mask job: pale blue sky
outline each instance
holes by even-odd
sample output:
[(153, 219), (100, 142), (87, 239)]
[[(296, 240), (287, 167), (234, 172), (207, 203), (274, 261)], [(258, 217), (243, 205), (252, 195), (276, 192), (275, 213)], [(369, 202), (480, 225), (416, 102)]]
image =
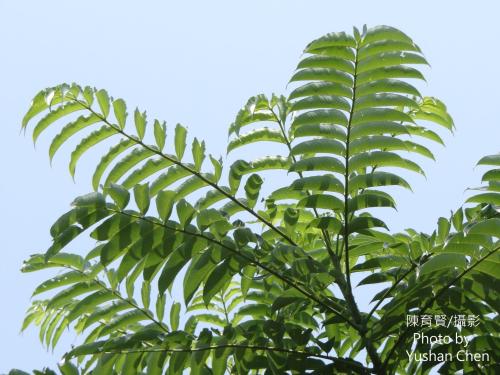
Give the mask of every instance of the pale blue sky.
[[(22, 261), (31, 253), (45, 250), (50, 241), (48, 227), (67, 208), (73, 197), (90, 190), (89, 177), (91, 163), (81, 164), (77, 182), (73, 183), (67, 172), (67, 148), (49, 167), (46, 136), (34, 151), (30, 138), (19, 135), (20, 120), (32, 97), (39, 89), (59, 83), (73, 81), (107, 89), (112, 95), (124, 97), (131, 105), (147, 109), (150, 116), (165, 119), (171, 124), (182, 122), (195, 134), (206, 140), (211, 153), (222, 154), (225, 146), (227, 127), (237, 111), (249, 96), (262, 92), (286, 93), (286, 85), (305, 45), (312, 39), (331, 31), (351, 30), (352, 26), (386, 24), (401, 28), (419, 44), (432, 66), (427, 72), (428, 84), (422, 88), (423, 93), (441, 98), (448, 106), (457, 126), (456, 135), (446, 137), (447, 149), (435, 148), (436, 163), (424, 162), (427, 178), (412, 178), (414, 193), (399, 193), (399, 212), (384, 215), (393, 230), (400, 230), (408, 226), (429, 232), (440, 215), (446, 215), (463, 201), (465, 188), (479, 184), (480, 171), (472, 168), (482, 155), (499, 151), (500, 127), (499, 121), (498, 20), (500, 6), (497, 1), (452, 2), (428, 1), (409, 2), (395, 1), (287, 1), (283, 0), (225, 1), (128, 1), (120, 0), (54, 1), (0, 0), (0, 46), (1, 50), (0, 89), (0, 161), (3, 172), (0, 182), (1, 217), (0, 309), (0, 373), (14, 367), (29, 369), (55, 364), (61, 353), (46, 353), (38, 341), (35, 330), (30, 330), (21, 336), (18, 332), (32, 290), (43, 275), (22, 275), (19, 271)], [(71, 343), (71, 337), (62, 343)]]

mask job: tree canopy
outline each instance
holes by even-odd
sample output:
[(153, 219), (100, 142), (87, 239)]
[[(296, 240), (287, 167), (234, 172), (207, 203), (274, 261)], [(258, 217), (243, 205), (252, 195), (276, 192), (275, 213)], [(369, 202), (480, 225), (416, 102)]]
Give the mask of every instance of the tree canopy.
[[(454, 131), (454, 123), (443, 101), (420, 93), (415, 82), (425, 80), (418, 67), (428, 64), (419, 47), (404, 33), (387, 25), (326, 34), (308, 44), (289, 83), (289, 95), (253, 95), (229, 125), (227, 151), (231, 163), (226, 169), (220, 156), (207, 155), (204, 141), (188, 137), (186, 128), (179, 124), (171, 129), (161, 120), (149, 120), (143, 110), (129, 111), (124, 100), (111, 97), (105, 90), (66, 83), (39, 91), (22, 121), (23, 129), (31, 129), (34, 143), (48, 128), (60, 127), (49, 148), (50, 159), (69, 141), (78, 140), (70, 155), (69, 170), (73, 177), (79, 160), (88, 152), (103, 153), (92, 176), (92, 193), (75, 198), (71, 208), (49, 228), (54, 243), (45, 251), (31, 256), (22, 267), (23, 273), (52, 268), (58, 273), (37, 286), (22, 328), (38, 325), (42, 344), (53, 348), (68, 328), (78, 333), (82, 341), (66, 352), (59, 369), (63, 375), (84, 374), (194, 374), (423, 374), (435, 367), (444, 373), (494, 373), (498, 357), (498, 293), (500, 218), (500, 154), (483, 157), (478, 164), (491, 167), (483, 175), (482, 186), (448, 217), (441, 217), (433, 233), (422, 233), (409, 229), (402, 233), (391, 233), (380, 216), (381, 208), (395, 209), (394, 188), (412, 189), (404, 176), (409, 172), (425, 175), (418, 161), (433, 157), (432, 148), (442, 142), (442, 133)], [(468, 351), (488, 354), (488, 359), (420, 361), (407, 353), (456, 353), (465, 347), (457, 343), (429, 343), (415, 340), (414, 333), (468, 337)], [(466, 317), (466, 324), (408, 325), (409, 317), (439, 317)], [(375, 291), (368, 311), (360, 309), (353, 276)], [(90, 249), (69, 250), (81, 236), (91, 237)], [(250, 161), (245, 151), (253, 145), (263, 155)], [(264, 176), (282, 186), (267, 190)]]

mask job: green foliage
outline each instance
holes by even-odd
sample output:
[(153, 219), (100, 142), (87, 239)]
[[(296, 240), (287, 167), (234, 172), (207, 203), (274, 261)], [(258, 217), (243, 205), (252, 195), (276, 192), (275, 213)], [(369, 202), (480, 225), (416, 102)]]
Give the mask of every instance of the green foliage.
[[(109, 143), (92, 177), (93, 192), (74, 200), (72, 208), (60, 217), (50, 230), (54, 242), (46, 252), (34, 255), (22, 266), (25, 273), (54, 267), (60, 272), (34, 289), (35, 298), (26, 315), (23, 330), (33, 323), (40, 328), (40, 341), (53, 348), (68, 327), (81, 335), (81, 341), (64, 355), (61, 374), (180, 374), (188, 368), (191, 374), (264, 374), (399, 373), (424, 373), (437, 365), (445, 372), (491, 372), (498, 355), (498, 301), (494, 287), (498, 280), (500, 221), (500, 183), (500, 155), (484, 157), (479, 164), (495, 167), (483, 175), (484, 186), (448, 219), (440, 218), (434, 233), (390, 233), (375, 208), (395, 208), (394, 187), (412, 189), (404, 177), (409, 173), (425, 174), (418, 162), (424, 157), (433, 159), (432, 143), (442, 144), (441, 133), (454, 130), (454, 123), (440, 99), (422, 96), (412, 82), (425, 79), (416, 66), (427, 63), (418, 46), (403, 32), (385, 25), (359, 31), (327, 34), (309, 44), (290, 81), (292, 90), (288, 97), (257, 95), (249, 99), (230, 126), (227, 151), (231, 156), (256, 143), (262, 151), (271, 141), (281, 154), (251, 160), (237, 159), (224, 169), (221, 161), (209, 154), (207, 163), (205, 143), (194, 138), (190, 144), (186, 128), (179, 124), (168, 138), (166, 123), (149, 119), (138, 108), (130, 119), (124, 99), (112, 99), (104, 90), (64, 84), (38, 92), (23, 120), (23, 128), (34, 122), (34, 141), (50, 127), (61, 126), (49, 149), (50, 159), (68, 139), (80, 139), (70, 158), (70, 171), (73, 176), (79, 159), (98, 145)], [(492, 362), (417, 362), (404, 351), (427, 352), (430, 346), (412, 341), (416, 327), (406, 326), (406, 314), (479, 314), (480, 327), (444, 328), (446, 334), (470, 335), (472, 347), (491, 354)], [(361, 311), (356, 302), (351, 273), (361, 273), (361, 285), (375, 285), (371, 311)], [(70, 252), (71, 243), (85, 232), (97, 243), (81, 254)], [(282, 186), (271, 192), (264, 190), (267, 172)], [(458, 349), (454, 345), (432, 349), (449, 352)]]

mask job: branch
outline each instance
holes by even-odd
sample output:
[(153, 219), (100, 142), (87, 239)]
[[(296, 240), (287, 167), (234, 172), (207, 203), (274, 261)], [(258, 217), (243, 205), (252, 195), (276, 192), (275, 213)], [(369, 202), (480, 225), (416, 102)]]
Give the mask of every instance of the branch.
[(152, 314), (146, 309), (142, 308), (131, 300), (127, 298), (124, 298), (118, 291), (108, 288), (104, 283), (99, 280), (96, 279), (97, 283), (102, 287), (107, 290), (114, 294), (115, 296), (121, 300), (126, 302), (130, 305), (136, 309), (140, 310), (146, 317), (152, 321), (165, 332), (169, 334), (169, 331), (160, 321), (156, 320)]
[[(500, 247), (497, 247), (486, 254), (486, 255), (479, 259), (472, 265), (463, 271), (437, 292), (422, 308), (419, 313), (424, 314), (426, 310), (430, 308), (439, 297), (444, 294), (447, 290), (468, 273), (472, 270), (478, 265), (486, 259), (498, 251)], [(389, 352), (386, 357), (383, 363), (383, 369), (385, 370), (387, 366), (388, 362), (394, 353), (396, 349), (400, 346), (408, 333), (411, 327), (407, 327), (401, 334), (398, 339)]]
[(416, 263), (412, 263), (412, 266), (398, 279), (395, 282), (384, 294), (379, 300), (369, 313), (366, 319), (366, 321), (368, 321), (380, 305), (391, 293), (399, 284), (401, 282), (415, 269), (417, 265)]
[(112, 128), (117, 132), (155, 154), (182, 168), (198, 178), (208, 185), (212, 187), (256, 218), (275, 232), (292, 245), (296, 246), (295, 242), (287, 235), (269, 221), (264, 218), (252, 209), (244, 204), (234, 196), (228, 193), (217, 184), (204, 176), (199, 172), (191, 168), (175, 158), (173, 158), (163, 153), (156, 148), (147, 145), (137, 138), (126, 133), (115, 124), (110, 123), (107, 119), (100, 114), (96, 112), (89, 106), (75, 97), (74, 100), (82, 105), (86, 109), (99, 118), (106, 124)]
[(234, 344), (225, 344), (223, 345), (206, 346), (197, 348), (178, 348), (174, 349), (158, 347), (140, 349), (118, 350), (101, 350), (97, 353), (123, 354), (136, 353), (164, 352), (171, 353), (190, 353), (221, 349), (242, 349), (257, 350), (277, 352), (298, 355), (306, 357), (312, 357), (319, 358), (331, 361), (335, 363), (339, 363), (346, 364), (350, 366), (356, 366), (356, 369), (362, 373), (371, 373), (372, 369), (363, 366), (359, 363), (353, 360), (335, 357), (327, 355), (311, 353), (304, 351), (283, 348), (254, 345)]
[[(164, 332), (169, 333), (169, 329), (159, 321), (155, 319), (153, 315), (146, 309), (142, 308), (131, 300), (122, 296), (120, 292), (107, 287), (107, 285), (102, 281), (95, 277), (91, 280), (98, 285), (103, 289), (113, 294), (120, 300), (127, 303), (135, 309), (140, 311), (149, 319), (163, 330)], [(90, 276), (79, 269), (69, 265), (57, 264), (58, 267), (69, 269), (73, 271), (77, 272), (86, 277)]]
[(161, 226), (167, 229), (187, 235), (202, 238), (219, 246), (246, 260), (250, 263), (261, 268), (271, 274), (285, 283), (289, 286), (295, 289), (308, 298), (322, 306), (324, 308), (337, 315), (354, 328), (358, 329), (357, 325), (352, 322), (343, 314), (324, 302), (316, 296), (306, 290), (278, 272), (256, 260), (226, 245), (222, 242), (198, 232), (191, 232), (177, 227), (173, 227), (141, 216), (123, 212), (124, 211), (112, 210), (117, 213), (147, 221), (155, 225)]
[[(118, 299), (127, 303), (134, 308), (140, 311), (149, 319), (163, 330), (164, 332), (169, 333), (168, 328), (163, 325), (160, 321), (156, 320), (152, 314), (146, 309), (142, 308), (131, 300), (122, 296), (120, 292), (113, 289), (107, 287), (105, 283), (95, 277), (93, 280), (103, 289), (115, 295)], [(71, 269), (85, 276), (89, 276), (80, 270), (71, 266), (60, 265), (65, 268)]]
[(361, 325), (361, 329), (358, 329), (362, 341), (373, 364), (376, 373), (381, 373), (382, 363), (379, 355), (371, 340), (367, 337), (366, 333), (367, 329), (366, 325), (366, 321), (363, 320), (352, 291), (350, 272), (349, 245), (349, 208), (348, 204), (349, 198), (349, 169), (350, 147), (350, 133), (355, 110), (357, 78), (358, 63), (359, 43), (356, 43), (356, 47), (354, 51), (355, 56), (353, 78), (353, 92), (349, 114), (346, 137), (344, 188), (344, 224), (343, 243), (345, 250), (345, 268), (346, 272), (345, 279), (346, 284), (344, 288), (340, 288), (343, 294), (345, 299), (349, 305), (354, 318), (355, 322)]
[(344, 232), (345, 258), (346, 278), (348, 290), (352, 295), (352, 289), (350, 277), (349, 250), (349, 208), (348, 204), (349, 198), (349, 169), (350, 147), (350, 134), (355, 107), (356, 95), (356, 85), (358, 61), (358, 53), (359, 47), (356, 45), (355, 54), (353, 81), (353, 94), (351, 102), (351, 107), (349, 113), (349, 117), (347, 127), (346, 139), (345, 162), (344, 187)]
[[(294, 155), (292, 155), (292, 150), (291, 143), (286, 134), (285, 126), (284, 124), (271, 107), (269, 109), (276, 120), (281, 131), (284, 140), (288, 149), (293, 162), (296, 163), (296, 159)], [(327, 230), (321, 228), (322, 235), (329, 255), (332, 263), (335, 263), (335, 255), (333, 252), (329, 234)], [(313, 211), (316, 218), (320, 218), (316, 208), (313, 208)], [(296, 171), (300, 178), (303, 178), (303, 173), (299, 171)], [(306, 191), (307, 196), (311, 196), (310, 191)]]

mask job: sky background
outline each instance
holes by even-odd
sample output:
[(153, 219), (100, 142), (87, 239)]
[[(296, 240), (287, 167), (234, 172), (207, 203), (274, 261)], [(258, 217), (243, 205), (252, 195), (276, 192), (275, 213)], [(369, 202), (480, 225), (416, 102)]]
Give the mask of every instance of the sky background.
[(68, 148), (59, 153), (50, 168), (47, 153), (48, 135), (34, 148), (29, 136), (20, 135), (20, 121), (35, 93), (42, 88), (64, 82), (77, 82), (107, 89), (112, 96), (126, 98), (130, 108), (137, 106), (148, 110), (149, 118), (165, 119), (171, 126), (180, 121), (189, 127), (190, 132), (207, 141), (209, 151), (217, 155), (224, 153), (228, 125), (249, 96), (260, 93), (286, 93), (286, 86), (306, 43), (330, 31), (351, 31), (352, 26), (386, 24), (402, 29), (421, 47), (432, 68), (425, 71), (428, 83), (422, 88), (423, 94), (440, 97), (447, 105), (456, 122), (456, 134), (445, 137), (447, 148), (434, 147), (437, 162), (424, 162), (427, 178), (412, 177), (413, 192), (398, 193), (398, 212), (383, 215), (392, 230), (397, 231), (409, 226), (424, 231), (432, 231), (439, 216), (446, 216), (464, 201), (466, 187), (479, 185), (481, 170), (473, 167), (481, 156), (499, 151), (500, 127), (499, 121), (498, 19), (500, 5), (497, 1), (451, 2), (426, 1), (412, 2), (390, 1), (250, 1), (126, 1), (122, 0), (52, 1), (0, 0), (0, 167), (0, 202), (3, 213), (0, 217), (1, 254), (0, 271), (0, 374), (15, 366), (27, 370), (48, 365), (53, 367), (71, 338), (63, 340), (60, 349), (51, 354), (41, 347), (34, 328), (20, 335), (19, 329), (33, 289), (46, 275), (19, 273), (22, 262), (30, 253), (45, 251), (50, 242), (49, 227), (58, 216), (67, 210), (73, 197), (90, 191), (91, 162), (80, 164), (75, 184), (67, 172)]

